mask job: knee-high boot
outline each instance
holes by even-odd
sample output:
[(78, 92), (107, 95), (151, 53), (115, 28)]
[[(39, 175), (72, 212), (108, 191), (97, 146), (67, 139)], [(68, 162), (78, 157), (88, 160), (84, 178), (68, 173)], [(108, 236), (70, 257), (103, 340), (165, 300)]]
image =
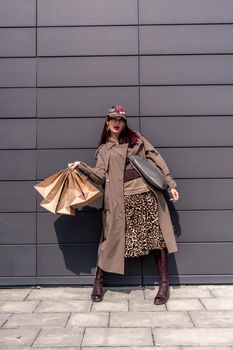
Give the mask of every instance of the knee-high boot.
[(170, 296), (169, 286), (168, 275), (168, 253), (167, 248), (162, 248), (164, 249), (156, 249), (154, 252), (155, 259), (158, 273), (160, 278), (159, 287), (158, 291), (154, 299), (154, 304), (158, 305), (163, 304), (165, 304), (168, 300)]
[(94, 302), (98, 302), (103, 300), (103, 280), (104, 274), (103, 270), (99, 267), (97, 265), (96, 274), (96, 275), (92, 292), (91, 297), (92, 301)]

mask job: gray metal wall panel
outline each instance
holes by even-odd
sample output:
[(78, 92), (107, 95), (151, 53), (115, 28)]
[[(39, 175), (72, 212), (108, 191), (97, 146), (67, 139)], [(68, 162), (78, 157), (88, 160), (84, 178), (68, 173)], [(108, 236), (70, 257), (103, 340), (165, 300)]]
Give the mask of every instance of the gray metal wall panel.
[[(58, 245), (38, 245), (37, 250), (37, 260), (38, 276), (44, 276), (75, 275), (86, 275), (95, 273), (95, 269), (97, 250), (97, 244), (81, 245), (67, 245), (62, 244)], [(50, 262), (48, 265), (48, 255), (50, 258)]]
[(35, 117), (36, 113), (36, 88), (23, 88), (19, 89), (15, 88), (8, 88), (6, 89), (0, 89), (0, 103), (1, 107), (0, 112), (0, 118), (31, 118)]
[[(233, 210), (233, 179), (183, 179), (177, 181), (178, 186), (181, 197), (179, 201), (174, 205), (177, 210)], [(175, 207), (172, 204), (171, 208)]]
[(119, 85), (123, 86), (132, 85), (138, 85), (138, 57), (65, 57), (67, 58), (61, 57), (58, 58), (39, 58), (37, 70), (38, 69), (37, 77), (38, 86), (112, 86)]
[(72, 275), (68, 276), (48, 276), (50, 277), (45, 276), (41, 277), (40, 275), (37, 279), (37, 281), (40, 285), (43, 284), (49, 285), (47, 284), (54, 285), (65, 284), (69, 285), (70, 284), (72, 285), (77, 284), (77, 280), (78, 281), (78, 285), (88, 286), (92, 286), (93, 284), (94, 279), (94, 275), (80, 275), (78, 276)]
[[(78, 118), (80, 119), (73, 118), (71, 119), (67, 118), (65, 119), (42, 119), (38, 120), (38, 148), (86, 148), (91, 147), (96, 148), (98, 144), (99, 133), (102, 129), (104, 125), (105, 119), (103, 118)], [(138, 129), (139, 118), (131, 117), (130, 120), (131, 124), (134, 129)]]
[(32, 87), (36, 86), (36, 58), (0, 58), (0, 87)]
[[(155, 144), (155, 146), (168, 163), (174, 177), (181, 178), (204, 178), (231, 177), (233, 172), (232, 155), (232, 148), (228, 147), (220, 148), (215, 147), (205, 148), (158, 148)], [(91, 149), (79, 149), (39, 150), (37, 160), (37, 178), (41, 179), (49, 176), (52, 172), (57, 171), (67, 166), (68, 163), (77, 160), (81, 160), (88, 163), (89, 165), (94, 166), (95, 162), (94, 160), (95, 148)], [(216, 167), (216, 159), (218, 163), (218, 167)]]
[(202, 211), (185, 211), (179, 211), (171, 212), (172, 221), (174, 226), (177, 242), (187, 242), (191, 243), (210, 242), (232, 242), (232, 230), (229, 228), (233, 227), (233, 212), (230, 210), (225, 211), (221, 210), (212, 211), (208, 210)]
[(233, 148), (222, 147), (222, 148), (213, 147), (209, 148), (164, 148), (159, 150), (162, 155), (167, 161), (174, 177), (183, 178), (216, 178), (233, 177)]
[(96, 211), (81, 210), (77, 211), (76, 216), (72, 216), (64, 215), (59, 217), (49, 213), (37, 213), (37, 240), (38, 244), (62, 244), (67, 243), (71, 244), (84, 243), (98, 243), (100, 239), (101, 230), (102, 228), (101, 211)]
[[(80, 285), (89, 286), (87, 285), (93, 286), (94, 279), (94, 275), (81, 275), (77, 276), (73, 275), (68, 275), (70, 276), (50, 276), (48, 277), (44, 276), (42, 277), (38, 276), (37, 281), (38, 284), (49, 284), (53, 285), (64, 284), (76, 284)], [(130, 285), (141, 285), (142, 279), (141, 275), (140, 274), (136, 275), (130, 273), (131, 269), (127, 274), (128, 275), (117, 275), (107, 276), (105, 277), (106, 285), (113, 286), (117, 286), (127, 284), (127, 286)], [(137, 263), (132, 258), (131, 262), (129, 261), (126, 266), (127, 272), (128, 270), (128, 266), (132, 264), (134, 268)], [(4, 279), (7, 281), (7, 278)]]
[(208, 116), (204, 117), (158, 117), (154, 118), (150, 117), (143, 117), (140, 119), (141, 131), (151, 142), (154, 146), (165, 147), (189, 147), (194, 146), (198, 147), (215, 146), (213, 147), (222, 146), (233, 146), (233, 117), (229, 116), (213, 117)]
[(127, 106), (128, 116), (138, 116), (139, 110), (139, 100), (138, 102), (139, 91), (138, 87), (91, 87), (89, 88), (41, 88), (37, 89), (38, 102), (37, 103), (37, 115), (39, 118), (56, 117), (56, 118), (63, 117), (95, 117), (106, 116), (108, 108), (112, 105), (121, 103)]
[(36, 247), (27, 245), (25, 246), (21, 245), (9, 246), (5, 245), (0, 247), (0, 276), (10, 276), (12, 277), (17, 276), (34, 276), (36, 273)]
[(101, 0), (97, 1), (89, 0), (38, 0), (38, 26), (52, 26), (75, 25), (108, 25), (137, 24), (138, 20), (137, 15), (137, 0)]
[(36, 24), (36, 0), (1, 0), (0, 3), (0, 27), (6, 27), (27, 26), (35, 26)]
[(33, 188), (34, 182), (30, 181), (5, 181), (0, 183), (1, 202), (0, 205), (0, 212), (32, 212), (36, 210), (36, 196), (35, 191)]
[[(181, 197), (179, 201), (174, 205), (169, 202), (169, 206), (170, 210), (233, 210), (233, 203), (232, 199), (233, 193), (233, 179), (179, 179), (176, 180)], [(102, 197), (89, 205), (92, 210), (100, 209), (102, 206)], [(46, 212), (46, 210), (38, 206), (42, 199), (41, 196), (38, 196), (38, 201), (37, 208), (38, 212)], [(9, 210), (3, 210), (6, 211), (11, 211)]]
[[(226, 148), (228, 147), (219, 148), (215, 147), (199, 148), (159, 148), (155, 146), (165, 159), (169, 165), (169, 168), (175, 178), (217, 178), (232, 177), (233, 169), (232, 155), (233, 151), (232, 147)], [(94, 167), (95, 162), (95, 148), (91, 149), (65, 149), (43, 150), (38, 150), (37, 155), (37, 178), (42, 179), (57, 171), (66, 167), (68, 163), (73, 162), (76, 160), (81, 160)], [(218, 163), (218, 167), (216, 167), (216, 160)], [(1, 151), (0, 153), (0, 160), (1, 158)], [(98, 140), (98, 134), (96, 138)]]
[(1, 229), (0, 240), (0, 244), (20, 244), (18, 245), (27, 244), (36, 244), (36, 213), (0, 213), (0, 225)]
[(140, 29), (140, 54), (182, 54), (215, 53), (233, 53), (232, 41), (233, 31), (233, 25), (187, 25), (141, 26)]
[[(46, 212), (46, 213), (37, 213), (37, 240), (38, 244), (62, 244), (67, 243), (71, 244), (78, 243), (98, 243), (100, 238), (101, 228), (101, 211), (90, 211), (85, 209), (83, 210), (79, 210), (76, 214), (76, 216), (64, 216), (58, 217)], [(172, 211), (171, 213), (172, 221), (174, 226), (176, 238), (178, 243), (185, 242), (193, 243), (208, 242), (232, 242), (232, 231), (228, 228), (233, 226), (233, 212), (230, 210), (225, 211), (221, 210), (203, 211), (194, 210), (190, 211), (182, 210), (184, 211)]]
[(36, 119), (11, 119), (13, 120), (2, 119), (0, 122), (0, 149), (28, 149), (36, 147)]
[(153, 115), (198, 115), (232, 115), (233, 109), (233, 86), (225, 85), (227, 86), (165, 86), (141, 87), (141, 113), (146, 116)]
[(47, 177), (55, 172), (60, 170), (66, 168), (68, 164), (77, 160), (81, 160), (85, 162), (91, 166), (94, 166), (95, 162), (95, 148), (91, 149), (70, 149), (40, 150), (37, 151), (37, 179), (42, 179)]
[(136, 55), (138, 52), (138, 34), (137, 27), (131, 26), (119, 26), (114, 27), (66, 27), (38, 28), (38, 56), (52, 56), (93, 55)]
[(11, 276), (7, 277), (3, 276), (5, 277), (0, 277), (0, 282), (1, 286), (21, 286), (30, 285), (28, 286), (36, 285), (37, 283), (37, 278), (33, 276), (27, 277), (23, 276)]
[[(96, 266), (97, 245), (93, 244), (87, 245), (69, 245), (61, 244), (59, 245), (38, 245), (37, 253), (37, 257), (38, 275), (41, 276), (62, 276), (79, 275), (77, 276), (94, 275)], [(139, 275), (141, 272), (141, 268), (140, 259), (133, 259), (126, 261), (125, 275), (124, 278), (126, 280), (127, 275)], [(50, 258), (50, 263), (49, 265), (47, 259), (48, 255)]]
[(36, 52), (36, 32), (34, 28), (0, 28), (0, 57), (12, 57), (29, 56), (27, 57), (35, 56)]
[(0, 150), (0, 163), (1, 165), (0, 180), (32, 180), (36, 179), (36, 150)]
[(221, 2), (217, 0), (147, 0), (139, 0), (139, 19), (141, 24), (159, 24), (180, 23), (178, 24), (187, 23), (231, 23), (233, 20), (233, 4), (231, 0), (222, 0)]
[(172, 56), (174, 55), (167, 56), (161, 55), (163, 56), (141, 56), (140, 61), (140, 76), (141, 84), (146, 85), (168, 85), (195, 84), (233, 84), (233, 55), (184, 55)]
[[(178, 248), (178, 252), (169, 259), (169, 268), (170, 274), (177, 274), (181, 275), (186, 274), (190, 275), (195, 274), (202, 274), (202, 275), (210, 273), (210, 269), (215, 275), (220, 275), (233, 274), (232, 255), (233, 243), (197, 243), (193, 244), (185, 243), (179, 243)], [(152, 255), (143, 258), (143, 273), (146, 275), (154, 273), (155, 269), (155, 265), (153, 261)], [(220, 256), (224, 257), (224, 259), (216, 259)], [(208, 260), (207, 257), (207, 251), (208, 253)]]

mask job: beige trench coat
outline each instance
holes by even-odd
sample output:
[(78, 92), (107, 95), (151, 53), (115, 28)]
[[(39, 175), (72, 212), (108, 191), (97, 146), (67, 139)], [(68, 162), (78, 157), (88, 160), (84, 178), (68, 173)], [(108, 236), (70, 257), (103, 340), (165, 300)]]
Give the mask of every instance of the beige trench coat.
[[(120, 274), (124, 274), (125, 231), (125, 219), (123, 189), (123, 177), (126, 158), (128, 149), (128, 144), (124, 144), (118, 145), (114, 142), (109, 141), (101, 146), (96, 150), (96, 166), (93, 168), (82, 162), (77, 167), (94, 182), (104, 184), (104, 203), (102, 212), (103, 226), (103, 231), (99, 246), (97, 264), (102, 270)], [(158, 208), (159, 222), (168, 251), (170, 253), (177, 251), (177, 247), (168, 207), (166, 201), (162, 192), (154, 189), (156, 195), (158, 200)], [(155, 148), (140, 134), (139, 143), (132, 148), (129, 148), (129, 153), (137, 154), (152, 159), (161, 170), (166, 177), (168, 188), (175, 188), (176, 184), (169, 172), (166, 162)]]

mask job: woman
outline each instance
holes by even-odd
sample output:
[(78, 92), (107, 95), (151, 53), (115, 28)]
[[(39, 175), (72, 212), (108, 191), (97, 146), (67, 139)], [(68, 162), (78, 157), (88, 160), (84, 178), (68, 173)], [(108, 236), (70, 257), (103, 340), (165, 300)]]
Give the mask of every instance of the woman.
[(165, 304), (169, 298), (168, 265), (167, 258), (169, 253), (177, 251), (177, 247), (166, 201), (162, 192), (149, 186), (127, 159), (127, 155), (134, 154), (149, 158), (160, 168), (165, 176), (172, 202), (178, 201), (179, 195), (175, 188), (176, 184), (169, 172), (167, 165), (159, 153), (140, 133), (132, 131), (127, 125), (126, 112), (122, 106), (112, 106), (108, 111), (99, 146), (96, 152), (96, 164), (93, 168), (84, 163), (79, 161), (69, 164), (72, 169), (77, 168), (97, 184), (103, 184), (104, 190), (104, 203), (102, 212), (103, 230), (98, 251), (96, 274), (91, 298), (94, 302), (103, 300), (103, 283), (104, 271), (124, 274), (124, 257), (136, 257), (148, 254), (153, 251), (160, 280), (158, 292), (154, 299), (154, 304)]

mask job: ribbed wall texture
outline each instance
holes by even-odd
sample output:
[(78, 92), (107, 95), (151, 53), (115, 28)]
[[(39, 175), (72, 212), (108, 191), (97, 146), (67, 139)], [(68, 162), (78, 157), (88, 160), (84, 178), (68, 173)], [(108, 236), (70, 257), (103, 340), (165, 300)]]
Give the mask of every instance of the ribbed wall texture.
[[(233, 0), (7, 0), (0, 0), (0, 200), (0, 285), (45, 284), (90, 284), (93, 280), (98, 242), (101, 230), (100, 202), (77, 213), (76, 217), (56, 216), (48, 213), (38, 205), (42, 197), (36, 196), (33, 184), (66, 166), (69, 161), (81, 160), (94, 165), (94, 153), (107, 109), (111, 104), (122, 104), (127, 108), (130, 127), (140, 130), (160, 151), (167, 161), (172, 173), (177, 181), (181, 199), (171, 210), (179, 251), (174, 255), (170, 255), (170, 276), (172, 283), (233, 283), (232, 251), (233, 247), (233, 60)], [(142, 284), (157, 283), (154, 261), (150, 255), (143, 258), (126, 260), (125, 276), (108, 274), (106, 282), (112, 284)]]

